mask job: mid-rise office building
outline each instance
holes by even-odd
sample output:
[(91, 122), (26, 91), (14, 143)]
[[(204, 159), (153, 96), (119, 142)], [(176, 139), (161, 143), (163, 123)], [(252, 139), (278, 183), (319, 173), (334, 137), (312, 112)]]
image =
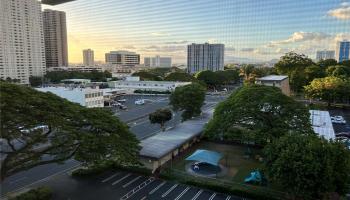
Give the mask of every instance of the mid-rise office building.
[(152, 67), (157, 68), (161, 67), (168, 68), (168, 67), (170, 68), (172, 64), (172, 60), (171, 57), (161, 57), (158, 55), (154, 57), (145, 57), (144, 59), (144, 63), (145, 67)]
[(105, 62), (108, 64), (113, 64), (123, 66), (131, 67), (135, 67), (135, 65), (139, 65), (140, 63), (140, 55), (135, 53), (136, 52), (122, 51), (112, 51), (110, 52), (105, 54)]
[(47, 9), (46, 8), (43, 12), (44, 35), (45, 41), (45, 46), (46, 64), (47, 68), (53, 67), (57, 67), (68, 66), (68, 56), (67, 35), (66, 20), (66, 16), (65, 12)]
[(328, 50), (324, 50), (322, 51), (317, 51), (316, 54), (316, 61), (324, 60), (329, 59), (335, 59), (335, 51)]
[(90, 49), (86, 49), (84, 50), (83, 51), (83, 65), (86, 66), (94, 66), (94, 51)]
[(347, 60), (350, 60), (350, 41), (343, 40), (345, 41), (341, 41), (337, 43), (336, 54), (336, 59), (339, 63), (340, 62)]
[(224, 70), (224, 44), (211, 44), (207, 43), (203, 44), (193, 44), (187, 46), (187, 64), (188, 72), (192, 74), (197, 72), (206, 70), (215, 71)]
[(5, 79), (9, 78), (18, 80), (23, 84), (29, 84), (29, 76), (43, 76), (46, 70), (45, 63), (45, 51), (43, 29), (43, 24), (41, 8), (41, 4), (36, 0), (1, 0), (0, 5), (0, 78)]

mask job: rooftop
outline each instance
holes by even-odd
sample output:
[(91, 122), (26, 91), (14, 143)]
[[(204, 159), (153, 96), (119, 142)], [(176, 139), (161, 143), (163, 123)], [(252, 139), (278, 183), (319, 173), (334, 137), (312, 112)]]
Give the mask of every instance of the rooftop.
[(314, 132), (318, 134), (321, 137), (323, 137), (328, 140), (333, 139), (334, 141), (335, 137), (335, 134), (331, 120), (330, 115), (328, 111), (314, 110), (310, 110), (310, 119)]
[(186, 121), (169, 130), (160, 133), (141, 141), (141, 148), (140, 155), (146, 157), (157, 159), (161, 158), (181, 146), (188, 141), (197, 136), (201, 134), (204, 128), (204, 126), (209, 120), (212, 116), (213, 112), (213, 108), (211, 111), (205, 112), (198, 118)]
[(269, 76), (262, 77), (257, 79), (257, 80), (264, 81), (281, 81), (287, 78), (288, 78), (288, 76), (282, 75), (267, 75)]

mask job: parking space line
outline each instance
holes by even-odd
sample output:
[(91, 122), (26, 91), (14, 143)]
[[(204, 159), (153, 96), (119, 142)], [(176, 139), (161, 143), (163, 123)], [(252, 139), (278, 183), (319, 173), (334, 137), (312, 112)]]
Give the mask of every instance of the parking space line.
[(131, 173), (128, 174), (116, 181), (111, 184), (114, 185), (120, 182), (125, 179), (131, 175)]
[(226, 196), (228, 197), (224, 200), (230, 200), (231, 198), (231, 196)]
[(162, 198), (166, 197), (168, 194), (178, 186), (178, 184), (176, 184), (172, 186), (169, 190), (164, 193), (163, 192)]
[(141, 197), (141, 200), (145, 200), (146, 198), (146, 197), (145, 195), (142, 199)]
[(141, 176), (139, 176), (135, 178), (134, 179), (127, 183), (122, 186), (124, 188), (128, 187), (128, 186), (137, 180), (141, 178)]
[(192, 200), (196, 200), (203, 191), (202, 189), (198, 191), (196, 195), (192, 198)]
[(190, 188), (191, 187), (188, 187), (184, 190), (183, 190), (181, 194), (175, 198), (175, 200), (179, 200)]
[(118, 172), (109, 177), (101, 181), (103, 183), (104, 183), (110, 180), (120, 174), (120, 172)]
[(155, 188), (151, 191), (150, 190), (149, 194), (152, 194), (164, 185), (166, 182), (165, 181), (160, 184)]
[(211, 194), (213, 195), (207, 200), (213, 200), (216, 195), (216, 193)]

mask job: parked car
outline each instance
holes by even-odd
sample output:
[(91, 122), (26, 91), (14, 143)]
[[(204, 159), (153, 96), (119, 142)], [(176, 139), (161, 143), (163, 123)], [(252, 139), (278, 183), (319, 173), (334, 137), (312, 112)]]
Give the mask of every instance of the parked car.
[(119, 104), (119, 108), (123, 110), (126, 110), (127, 108), (127, 106), (121, 104), (120, 106)]
[(135, 103), (137, 105), (144, 105), (145, 103), (144, 99), (138, 99), (140, 100), (136, 100)]
[(336, 137), (345, 137), (350, 138), (350, 132), (343, 132), (335, 134)]
[(331, 118), (331, 122), (337, 124), (346, 124), (346, 123), (345, 119), (341, 116), (332, 116)]
[(126, 99), (118, 99), (120, 100), (116, 100), (119, 102), (126, 102)]

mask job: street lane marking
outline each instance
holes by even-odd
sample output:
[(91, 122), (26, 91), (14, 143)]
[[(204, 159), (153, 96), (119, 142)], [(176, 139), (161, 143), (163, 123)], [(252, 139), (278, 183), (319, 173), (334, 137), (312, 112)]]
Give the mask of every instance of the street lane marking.
[(125, 188), (129, 186), (131, 184), (137, 180), (141, 178), (141, 176), (139, 176), (135, 178), (129, 182), (123, 185), (123, 188)]
[(231, 196), (227, 196), (226, 200), (230, 200), (231, 198)]
[(213, 195), (207, 200), (213, 200), (216, 195), (216, 193), (211, 194)]
[(121, 196), (120, 200), (125, 200), (129, 198), (136, 193), (151, 183), (156, 179), (152, 177), (151, 177), (145, 181), (130, 191), (122, 197)]
[(103, 180), (102, 179), (102, 183), (104, 183), (112, 179), (121, 173), (119, 172), (116, 173), (109, 177)]
[(196, 195), (192, 198), (192, 200), (196, 200), (203, 191), (202, 189), (198, 191)]
[(149, 194), (152, 194), (165, 184), (166, 182), (165, 181), (160, 184), (155, 188), (151, 191), (150, 190)]
[(125, 179), (131, 175), (131, 173), (128, 174), (120, 179), (112, 183), (112, 185), (114, 185), (120, 182)]
[(173, 200), (179, 200), (190, 188), (191, 187), (187, 187), (183, 192), (182, 190), (182, 193)]
[(145, 200), (146, 198), (146, 196), (145, 196), (140, 200)]
[(20, 178), (19, 178), (9, 182), (9, 184), (13, 184), (27, 178), (28, 177), (22, 177)]
[(172, 186), (169, 190), (164, 193), (163, 192), (162, 198), (164, 198), (166, 196), (178, 186), (178, 184), (176, 184)]

